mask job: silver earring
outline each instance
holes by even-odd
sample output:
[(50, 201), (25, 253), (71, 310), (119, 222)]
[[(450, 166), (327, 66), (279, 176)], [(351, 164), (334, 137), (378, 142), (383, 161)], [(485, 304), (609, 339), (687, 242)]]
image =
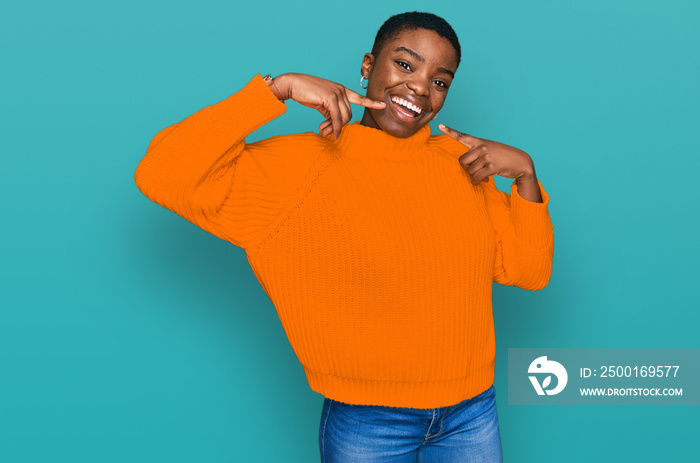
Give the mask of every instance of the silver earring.
[(363, 86), (363, 80), (367, 79), (368, 80), (365, 76), (361, 76), (360, 83), (361, 88), (363, 89), (367, 89), (368, 87)]

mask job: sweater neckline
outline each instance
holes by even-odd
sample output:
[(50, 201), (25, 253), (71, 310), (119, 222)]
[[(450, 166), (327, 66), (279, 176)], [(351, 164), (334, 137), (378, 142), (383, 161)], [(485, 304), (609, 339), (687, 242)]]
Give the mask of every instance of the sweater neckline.
[(425, 149), (431, 134), (431, 130), (428, 123), (411, 136), (404, 138), (396, 137), (380, 129), (361, 125), (359, 120), (346, 125), (342, 129), (339, 139), (334, 141), (342, 151), (354, 157), (377, 158), (396, 160), (412, 159), (425, 153)]

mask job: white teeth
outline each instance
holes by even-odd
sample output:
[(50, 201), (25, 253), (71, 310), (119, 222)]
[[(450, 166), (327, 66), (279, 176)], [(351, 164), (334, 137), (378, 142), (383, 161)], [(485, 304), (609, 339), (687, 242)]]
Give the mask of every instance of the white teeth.
[(401, 98), (397, 97), (392, 97), (391, 100), (414, 111), (418, 114), (422, 114), (422, 109), (419, 107)]

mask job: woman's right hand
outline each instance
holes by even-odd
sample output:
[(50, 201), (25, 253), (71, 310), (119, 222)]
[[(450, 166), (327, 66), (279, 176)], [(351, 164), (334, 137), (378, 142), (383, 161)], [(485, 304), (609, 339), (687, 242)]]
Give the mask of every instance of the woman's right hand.
[(343, 126), (352, 119), (351, 103), (361, 105), (369, 108), (382, 109), (386, 106), (385, 102), (375, 101), (359, 94), (337, 83), (311, 75), (296, 73), (286, 73), (278, 76), (273, 79), (275, 85), (279, 90), (284, 99), (291, 99), (301, 104), (317, 110), (327, 119), (320, 124), (319, 130), (324, 137), (332, 132), (335, 139), (339, 137)]

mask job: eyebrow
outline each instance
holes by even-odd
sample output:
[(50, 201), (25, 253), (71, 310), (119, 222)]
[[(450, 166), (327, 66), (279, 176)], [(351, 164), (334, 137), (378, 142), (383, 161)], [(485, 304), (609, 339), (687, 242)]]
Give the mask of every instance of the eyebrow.
[[(405, 52), (409, 54), (421, 62), (425, 62), (424, 58), (414, 51), (402, 46), (395, 48), (394, 52), (398, 52), (401, 51)], [(438, 71), (449, 75), (454, 78), (455, 73), (449, 69), (438, 67)]]

